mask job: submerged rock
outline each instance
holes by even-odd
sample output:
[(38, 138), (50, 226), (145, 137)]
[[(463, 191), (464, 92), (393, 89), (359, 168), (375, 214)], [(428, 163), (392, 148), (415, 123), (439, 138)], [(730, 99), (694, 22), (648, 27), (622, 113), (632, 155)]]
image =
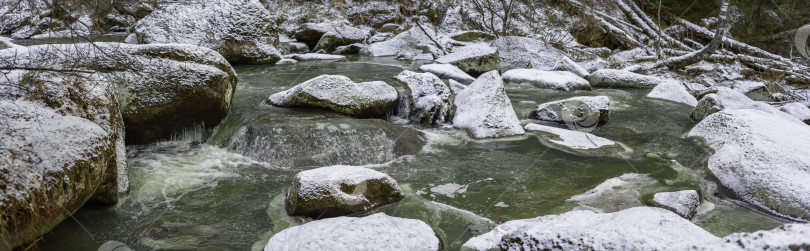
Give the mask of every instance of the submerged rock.
[(530, 114), (531, 118), (540, 120), (565, 124), (571, 129), (578, 130), (597, 127), (608, 123), (610, 114), (610, 99), (606, 96), (597, 96), (593, 97), (577, 97), (546, 103), (539, 105), (537, 109)]
[(321, 76), (308, 80), (288, 90), (271, 95), (268, 100), (270, 104), (283, 107), (322, 108), (360, 118), (377, 117), (383, 117), (396, 106), (398, 98), (397, 90), (384, 82), (380, 81), (356, 83), (347, 77), (336, 75), (321, 75)]
[(231, 63), (271, 64), (281, 59), (280, 53), (274, 46), (278, 45), (277, 27), (270, 14), (258, 0), (193, 0), (191, 1), (161, 3), (157, 9), (147, 16), (137, 22), (135, 29), (139, 42), (148, 44), (157, 43), (178, 43), (198, 45), (216, 50)]
[(300, 172), (296, 175), (292, 186), (287, 194), (286, 203), (286, 212), (292, 216), (303, 216), (317, 219), (349, 215), (370, 210), (375, 207), (401, 200), (405, 196), (396, 181), (386, 174), (366, 168), (354, 166), (330, 166)]
[(475, 81), (475, 78), (471, 76), (457, 67), (453, 65), (449, 64), (427, 64), (419, 67), (419, 69), (425, 72), (431, 73), (442, 79), (451, 79), (456, 81), (462, 84), (468, 85)]
[(507, 95), (506, 95), (502, 81), (497, 71), (491, 71), (480, 76), (477, 80), (467, 87), (456, 96), (454, 102), (456, 106), (456, 112), (453, 121), (455, 127), (466, 130), (473, 138), (483, 138), (504, 137), (517, 135), (521, 135), (525, 133)]
[(574, 211), (558, 215), (551, 215), (530, 219), (508, 221), (498, 226), (490, 232), (473, 238), (464, 244), (463, 248), (469, 250), (628, 250), (684, 250), (718, 241), (718, 238), (687, 220), (667, 210), (649, 207), (636, 207), (613, 213), (596, 213), (588, 211)]
[(687, 219), (691, 219), (696, 214), (701, 202), (699, 194), (694, 190), (684, 190), (684, 191), (656, 193), (653, 198), (653, 201), (659, 206), (674, 212), (679, 215)]
[(603, 156), (628, 157), (632, 150), (616, 142), (600, 137), (588, 133), (534, 124), (526, 124), (525, 130), (533, 133), (538, 136), (542, 143), (552, 148), (573, 154), (589, 156)]
[(412, 120), (421, 122), (427, 124), (441, 124), (450, 121), (453, 114), (453, 101), (451, 98), (452, 93), (449, 87), (440, 79), (434, 75), (429, 73), (417, 73), (410, 71), (404, 71), (396, 77), (405, 87), (409, 97), (410, 117)]
[(379, 213), (364, 217), (341, 217), (319, 220), (286, 229), (273, 236), (264, 248), (265, 251), (319, 250), (349, 251), (354, 250), (370, 250), (437, 251), (442, 249), (442, 244), (430, 226), (421, 221), (413, 219), (407, 219), (389, 216), (383, 213)]
[(697, 99), (688, 92), (684, 85), (677, 81), (663, 81), (654, 88), (646, 97), (648, 98), (666, 100), (678, 103), (680, 103), (695, 107), (698, 103)]
[(225, 59), (213, 50), (193, 45), (173, 44), (135, 45), (116, 43), (97, 43), (89, 44), (40, 45), (0, 51), (0, 62), (17, 63), (16, 67), (62, 67), (80, 70), (98, 71), (105, 78), (112, 82), (126, 127), (126, 144), (144, 144), (169, 138), (183, 130), (204, 125), (209, 128), (218, 124), (227, 114), (236, 85), (237, 78), (233, 69)]
[(792, 121), (799, 121), (798, 119), (771, 106), (766, 103), (754, 101), (741, 93), (725, 87), (717, 87), (714, 93), (707, 94), (702, 97), (695, 108), (690, 115), (691, 119), (698, 121), (710, 115), (723, 110), (730, 109), (750, 109), (757, 110), (773, 114)]
[(239, 153), (255, 160), (269, 163), (274, 166), (291, 167), (304, 167), (338, 165), (360, 165), (384, 163), (404, 155), (412, 155), (420, 152), (426, 141), (424, 134), (416, 130), (392, 124), (383, 120), (373, 119), (352, 119), (348, 118), (332, 119), (295, 119), (283, 118), (275, 119), (271, 118), (247, 124), (242, 134), (238, 136), (234, 145), (234, 150)]
[(504, 72), (502, 76), (504, 80), (507, 84), (526, 85), (530, 85), (539, 88), (543, 88), (566, 91), (581, 90), (592, 90), (589, 82), (573, 73), (566, 71), (547, 71), (532, 69), (515, 69)]
[(601, 69), (590, 74), (587, 78), (592, 87), (601, 88), (640, 88), (651, 89), (663, 81), (660, 79), (655, 77), (647, 76), (623, 70)]
[[(11, 250), (48, 232), (88, 201), (105, 205), (116, 205), (119, 193), (126, 193), (126, 154), (123, 150), (124, 126), (112, 89), (113, 85), (98, 74), (68, 73), (14, 70), (5, 72), (0, 80), (0, 116), (2, 120), (0, 131), (0, 207), (3, 225), (0, 229), (0, 250)], [(119, 189), (119, 174), (123, 186)]]
[(475, 76), (483, 74), (483, 73), (499, 69), (499, 57), (497, 49), (484, 44), (475, 44), (457, 48), (451, 53), (436, 59), (437, 62), (445, 64), (452, 64), (465, 72)]
[(615, 212), (635, 207), (644, 206), (640, 199), (643, 191), (650, 187), (658, 185), (658, 181), (650, 177), (646, 174), (631, 173), (627, 173), (617, 177), (608, 179), (591, 189), (581, 194), (573, 196), (566, 201), (577, 203), (575, 210), (586, 210), (603, 213)]
[(699, 123), (689, 132), (688, 137), (701, 137), (714, 152), (708, 161), (708, 168), (717, 179), (735, 195), (744, 201), (761, 208), (792, 217), (810, 220), (810, 178), (810, 127), (800, 122), (788, 120), (779, 116), (755, 110), (724, 110), (708, 116)]
[(514, 69), (522, 69), (526, 68), (550, 71), (557, 68), (565, 57), (564, 53), (540, 40), (530, 38), (513, 36), (505, 36), (494, 41), (491, 46), (496, 47), (499, 54), (500, 72), (505, 72)]

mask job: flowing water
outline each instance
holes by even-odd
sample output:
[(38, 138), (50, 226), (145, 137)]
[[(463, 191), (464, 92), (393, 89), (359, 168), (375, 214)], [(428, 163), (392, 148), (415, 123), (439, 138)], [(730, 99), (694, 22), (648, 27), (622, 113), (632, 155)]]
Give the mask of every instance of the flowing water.
[[(207, 140), (200, 131), (187, 132), (176, 140), (128, 148), (131, 191), (115, 208), (84, 207), (45, 236), (40, 243), (42, 250), (94, 250), (107, 241), (120, 241), (137, 250), (165, 249), (260, 250), (273, 234), (290, 226), (302, 223), (302, 219), (286, 216), (283, 207), (284, 196), (295, 174), (299, 171), (330, 164), (374, 164), (368, 167), (387, 173), (397, 180), (407, 194), (405, 200), (373, 210), (395, 216), (424, 220), (438, 233), (448, 250), (456, 250), (470, 237), (489, 231), (495, 225), (505, 221), (566, 212), (580, 206), (568, 198), (588, 191), (606, 180), (630, 173), (648, 174), (652, 182), (636, 185), (630, 193), (640, 205), (650, 205), (654, 192), (699, 189), (712, 202), (703, 207), (714, 209), (696, 217), (695, 222), (716, 235), (772, 228), (781, 224), (779, 219), (738, 205), (732, 200), (716, 195), (716, 186), (704, 170), (709, 153), (696, 142), (682, 137), (695, 124), (688, 116), (690, 108), (671, 103), (645, 99), (648, 90), (605, 90), (567, 92), (508, 86), (507, 91), (518, 114), (528, 124), (528, 113), (539, 104), (572, 96), (605, 95), (612, 99), (611, 123), (594, 130), (593, 134), (621, 142), (635, 150), (631, 158), (582, 157), (545, 147), (534, 135), (494, 140), (472, 140), (460, 131), (445, 127), (430, 128), (418, 125), (401, 125), (425, 133), (425, 137), (378, 120), (356, 120), (328, 112), (309, 109), (290, 109), (267, 106), (263, 101), (270, 95), (322, 74), (341, 74), (358, 81), (382, 80), (401, 88), (392, 77), (405, 69), (413, 69), (416, 65), (385, 58), (353, 57), (339, 62), (307, 62), (286, 66), (235, 66), (240, 79), (229, 116)], [(259, 142), (261, 146), (241, 144), (249, 128), (259, 128), (275, 135)], [(598, 198), (583, 203), (607, 211), (618, 205), (610, 199)], [(344, 131), (351, 142), (335, 142), (332, 134)], [(395, 140), (379, 137), (362, 137), (367, 134), (381, 135), (399, 131)], [(329, 150), (303, 156), (296, 151), (310, 151), (314, 149)], [(407, 147), (420, 144), (418, 140), (426, 140), (426, 145), (415, 151)], [(317, 141), (318, 146), (306, 146), (308, 141)], [(396, 122), (402, 124), (402, 119), (391, 118)]]

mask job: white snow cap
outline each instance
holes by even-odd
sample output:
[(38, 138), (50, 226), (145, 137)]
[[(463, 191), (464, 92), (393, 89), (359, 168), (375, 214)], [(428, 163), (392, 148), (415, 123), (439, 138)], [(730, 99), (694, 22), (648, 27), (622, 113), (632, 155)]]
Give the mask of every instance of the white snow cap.
[(365, 250), (437, 251), (440, 247), (440, 242), (432, 228), (422, 221), (413, 219), (407, 219), (389, 216), (383, 213), (378, 213), (364, 217), (339, 217), (319, 220), (286, 229), (273, 236), (264, 248), (265, 251), (324, 250), (344, 251)]

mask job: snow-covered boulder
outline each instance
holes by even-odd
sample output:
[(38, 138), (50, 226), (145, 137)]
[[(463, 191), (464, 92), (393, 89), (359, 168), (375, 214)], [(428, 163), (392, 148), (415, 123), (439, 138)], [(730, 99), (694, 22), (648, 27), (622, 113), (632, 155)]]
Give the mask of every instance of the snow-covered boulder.
[(292, 65), (298, 63), (298, 61), (294, 59), (283, 59), (276, 62), (276, 65)]
[(463, 71), (472, 75), (479, 75), (491, 71), (499, 69), (499, 57), (497, 49), (485, 44), (474, 44), (457, 48), (451, 53), (436, 59), (437, 62), (445, 64), (451, 64), (457, 67)]
[(702, 97), (690, 115), (691, 119), (698, 121), (714, 113), (728, 109), (750, 109), (757, 110), (773, 114), (795, 122), (801, 122), (796, 118), (766, 103), (754, 101), (741, 93), (726, 87), (718, 87), (711, 93), (707, 94)]
[(447, 81), (453, 95), (457, 95), (467, 87), (467, 86), (460, 83), (454, 80), (451, 79)]
[(295, 32), (295, 36), (296, 40), (307, 44), (314, 52), (322, 49), (328, 52), (334, 51), (337, 47), (362, 42), (368, 37), (370, 31), (361, 29), (351, 26), (347, 21), (337, 21), (325, 23), (306, 23), (300, 26)]
[(559, 215), (549, 215), (536, 218), (510, 221), (498, 226), (490, 232), (473, 238), (464, 244), (463, 249), (470, 250), (684, 250), (720, 240), (719, 238), (677, 215), (664, 209), (648, 207), (636, 207), (613, 213), (596, 213), (588, 211), (573, 211)]
[(282, 58), (275, 46), (279, 45), (276, 25), (271, 15), (258, 0), (193, 0), (177, 2), (163, 2), (150, 14), (137, 22), (135, 29), (139, 42), (147, 44), (160, 43), (178, 43), (198, 45), (216, 50), (232, 63), (274, 63)]
[(426, 27), (429, 25), (423, 24), (426, 28), (424, 31), (418, 27), (414, 27), (397, 35), (389, 40), (370, 44), (367, 49), (367, 53), (372, 56), (378, 57), (387, 56), (395, 56), (407, 59), (412, 59), (424, 54), (440, 55), (444, 52), (433, 44), (431, 37), (435, 39), (437, 34), (432, 31), (432, 27)]
[[(105, 205), (116, 205), (119, 192), (126, 192), (126, 153), (124, 149), (124, 127), (118, 105), (115, 101), (111, 83), (97, 74), (69, 73), (12, 70), (4, 72), (0, 82), (0, 159), (0, 211), (3, 215), (3, 226), (0, 232), (0, 250), (11, 250), (46, 233), (89, 201)], [(123, 177), (119, 191), (119, 172)]]
[(525, 130), (533, 133), (538, 136), (542, 143), (552, 148), (573, 154), (589, 156), (604, 156), (627, 157), (633, 151), (619, 143), (588, 133), (535, 124), (526, 124)]
[(453, 100), (450, 98), (452, 94), (450, 88), (440, 79), (434, 75), (429, 73), (418, 73), (410, 71), (404, 71), (395, 77), (404, 85), (408, 95), (408, 99), (410, 110), (409, 116), (411, 120), (421, 122), (427, 124), (441, 124), (446, 122), (450, 122), (453, 112)]
[(648, 174), (626, 173), (618, 177), (608, 179), (591, 189), (583, 193), (571, 197), (565, 202), (574, 203), (577, 205), (573, 210), (586, 210), (601, 213), (606, 213), (615, 212), (644, 205), (641, 201), (641, 192), (653, 186), (658, 185), (658, 181), (652, 178)]
[(758, 231), (751, 233), (733, 233), (723, 238), (719, 243), (705, 246), (700, 249), (705, 250), (795, 250), (810, 250), (810, 224), (806, 224), (792, 223), (781, 226), (774, 229)]
[(456, 81), (462, 84), (469, 85), (476, 79), (452, 64), (426, 64), (419, 67), (419, 69), (425, 72), (431, 73), (442, 79), (451, 79)]
[(322, 108), (360, 118), (377, 117), (383, 117), (397, 104), (398, 96), (397, 90), (384, 82), (379, 81), (356, 83), (347, 77), (338, 75), (321, 75), (321, 76), (308, 80), (288, 90), (271, 95), (268, 100), (270, 104), (283, 107), (299, 107)]
[(786, 119), (782, 117), (760, 111), (759, 110), (726, 110), (715, 113), (705, 118), (689, 132), (688, 137), (701, 137), (714, 152), (708, 162), (708, 167), (711, 172), (721, 183), (742, 200), (758, 207), (792, 217), (810, 220), (810, 178), (810, 127), (802, 123)]
[(338, 165), (319, 168), (300, 172), (296, 175), (292, 186), (287, 194), (285, 206), (288, 214), (294, 216), (303, 216), (317, 219), (349, 215), (370, 210), (377, 206), (394, 202), (404, 198), (404, 194), (395, 180), (386, 174), (363, 167)]
[(562, 65), (562, 61), (565, 57), (564, 53), (541, 40), (523, 37), (512, 36), (500, 37), (492, 43), (492, 46), (497, 48), (500, 59), (500, 71), (505, 72), (514, 69), (521, 69), (526, 68), (550, 71), (555, 70)]
[(489, 33), (481, 31), (475, 30), (468, 30), (466, 31), (462, 31), (451, 34), (450, 38), (457, 41), (468, 42), (472, 42), (484, 40), (484, 41), (489, 40), (493, 40), (497, 37)]
[(360, 52), (362, 50), (367, 47), (366, 45), (359, 43), (355, 43), (347, 45), (335, 47), (337, 48), (331, 53), (336, 54), (356, 54)]
[(810, 108), (797, 102), (790, 102), (779, 106), (780, 111), (784, 112), (795, 117), (800, 120), (810, 125)]
[(667, 100), (673, 102), (684, 104), (694, 107), (698, 104), (697, 99), (689, 93), (687, 89), (679, 81), (670, 80), (664, 81), (659, 84), (645, 97), (655, 99)]
[(508, 136), (521, 135), (525, 133), (508, 97), (505, 92), (503, 82), (497, 71), (492, 71), (482, 75), (475, 81), (456, 96), (454, 102), (456, 106), (456, 111), (453, 121), (454, 127), (466, 130), (471, 137), (478, 138), (504, 137)]
[(591, 87), (588, 81), (568, 71), (547, 71), (532, 69), (515, 69), (504, 72), (502, 76), (504, 80), (507, 84), (524, 85), (529, 85), (539, 88), (543, 88), (567, 91), (580, 90), (591, 90)]
[(274, 235), (265, 246), (264, 251), (330, 250), (339, 251), (368, 250), (417, 251), (439, 251), (442, 245), (440, 240), (430, 226), (420, 220), (392, 217), (380, 212), (366, 217), (341, 217), (319, 220), (286, 229)]
[(333, 60), (338, 60), (345, 59), (346, 57), (342, 55), (320, 54), (322, 53), (307, 53), (303, 54), (294, 54), (286, 55), (284, 56), (298, 61), (312, 61)]
[(679, 215), (687, 219), (691, 219), (696, 214), (701, 202), (699, 194), (694, 190), (684, 190), (682, 191), (656, 193), (653, 197), (653, 201), (659, 206), (674, 212)]
[(599, 88), (644, 88), (651, 89), (663, 81), (656, 77), (647, 76), (624, 70), (604, 69), (600, 69), (590, 74), (587, 78), (592, 87)]
[(413, 155), (419, 153), (425, 145), (427, 140), (423, 132), (378, 119), (364, 119), (342, 118), (328, 120), (313, 118), (290, 119), (290, 116), (280, 118), (265, 118), (245, 125), (244, 130), (239, 134), (234, 143), (234, 151), (253, 160), (265, 162), (275, 166), (295, 168), (318, 166), (345, 165), (361, 165), (386, 163), (404, 155)]
[(180, 44), (163, 44), (135, 45), (116, 43), (96, 43), (95, 45), (85, 44), (41, 45), (5, 50), (0, 51), (0, 67), (10, 64), (19, 67), (52, 67), (96, 71), (113, 83), (116, 96), (126, 127), (126, 139), (128, 144), (143, 144), (169, 138), (183, 130), (203, 124), (210, 127), (217, 125), (227, 114), (236, 85), (237, 79), (236, 74), (230, 65), (221, 55), (210, 49), (194, 45)]
[(764, 82), (754, 81), (736, 81), (732, 84), (731, 88), (743, 94), (751, 99), (755, 101), (761, 101), (770, 102), (775, 100), (774, 97)]
[(608, 123), (610, 114), (610, 99), (606, 96), (596, 96), (592, 97), (576, 97), (542, 104), (538, 106), (536, 110), (531, 112), (530, 117), (534, 119), (565, 124), (570, 128), (576, 130), (591, 128)]

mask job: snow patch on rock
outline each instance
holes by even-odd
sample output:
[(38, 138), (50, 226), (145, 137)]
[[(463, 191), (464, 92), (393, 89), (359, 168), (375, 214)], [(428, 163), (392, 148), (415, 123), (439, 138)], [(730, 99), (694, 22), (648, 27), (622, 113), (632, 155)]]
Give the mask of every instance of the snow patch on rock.
[(496, 71), (491, 71), (482, 75), (474, 82), (458, 94), (455, 99), (456, 111), (453, 121), (455, 127), (467, 130), (470, 135), (475, 138), (481, 138), (504, 137), (508, 136), (521, 135), (525, 133), (508, 97), (505, 92), (502, 79)]
[(544, 88), (567, 91), (578, 90), (590, 90), (591, 87), (589, 82), (573, 73), (566, 71), (547, 71), (532, 69), (515, 69), (504, 72), (502, 76), (506, 84), (529, 85), (539, 88)]

